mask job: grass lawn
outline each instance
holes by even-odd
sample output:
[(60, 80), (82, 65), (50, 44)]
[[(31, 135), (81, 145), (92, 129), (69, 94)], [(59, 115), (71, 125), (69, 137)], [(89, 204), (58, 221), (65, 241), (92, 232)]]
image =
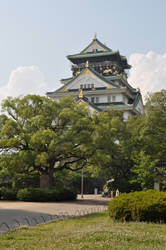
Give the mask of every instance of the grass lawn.
[(166, 249), (166, 224), (138, 223), (131, 222), (127, 223), (113, 222), (108, 216), (107, 212), (102, 213), (94, 214), (72, 219), (67, 219), (54, 222), (29, 228), (27, 227), (11, 232), (7, 234), (0, 235), (0, 250), (5, 249), (18, 249), (22, 250), (27, 249), (29, 250), (34, 249), (42, 250), (43, 249), (53, 250), (60, 249), (116, 249), (138, 249), (142, 250), (147, 249)]

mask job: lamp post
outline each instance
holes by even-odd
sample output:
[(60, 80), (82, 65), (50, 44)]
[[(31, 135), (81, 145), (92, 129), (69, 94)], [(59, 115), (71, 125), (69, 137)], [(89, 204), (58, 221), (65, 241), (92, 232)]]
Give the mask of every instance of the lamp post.
[(83, 198), (83, 176), (84, 172), (82, 167), (81, 176), (81, 198)]

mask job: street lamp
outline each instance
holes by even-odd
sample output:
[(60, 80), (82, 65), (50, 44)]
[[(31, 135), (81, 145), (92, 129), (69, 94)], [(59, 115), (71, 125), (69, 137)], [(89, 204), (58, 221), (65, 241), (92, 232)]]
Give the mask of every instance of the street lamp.
[(84, 172), (82, 167), (81, 176), (81, 198), (85, 198), (83, 196), (83, 176)]

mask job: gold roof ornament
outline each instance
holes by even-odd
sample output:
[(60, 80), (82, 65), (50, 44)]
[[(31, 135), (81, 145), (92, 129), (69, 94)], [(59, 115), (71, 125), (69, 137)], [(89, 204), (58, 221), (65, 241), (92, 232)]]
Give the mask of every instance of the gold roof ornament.
[(83, 97), (83, 91), (84, 90), (80, 89), (79, 94), (79, 98), (82, 99)]
[(68, 90), (69, 89), (65, 88), (61, 91), (66, 92), (68, 92)]
[(113, 87), (111, 85), (107, 85), (107, 89), (112, 89)]
[(80, 74), (80, 69), (76, 72), (76, 76)]
[(103, 72), (104, 74), (111, 73), (112, 73), (112, 69), (107, 68), (107, 70), (106, 68)]
[(89, 61), (87, 60), (85, 64), (85, 67), (88, 68), (89, 66)]
[(94, 38), (93, 40), (96, 40), (97, 39), (97, 35), (95, 31)]

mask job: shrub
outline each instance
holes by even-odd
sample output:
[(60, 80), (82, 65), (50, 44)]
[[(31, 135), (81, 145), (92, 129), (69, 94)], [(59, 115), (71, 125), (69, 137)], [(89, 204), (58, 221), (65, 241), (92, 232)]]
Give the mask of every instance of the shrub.
[(16, 190), (10, 189), (5, 187), (1, 187), (0, 190), (0, 199), (3, 200), (16, 200), (17, 198), (17, 194)]
[(70, 190), (64, 188), (58, 189), (51, 189), (33, 188), (26, 188), (19, 190), (17, 194), (17, 198), (22, 201), (36, 201), (40, 202), (53, 201), (60, 201), (71, 200), (75, 200), (76, 198), (76, 193)]
[(111, 201), (108, 208), (110, 217), (116, 220), (129, 221), (137, 221), (158, 222), (166, 222), (166, 192), (161, 192), (154, 190), (146, 190), (148, 191), (143, 191), (130, 193), (126, 194), (122, 194)]

